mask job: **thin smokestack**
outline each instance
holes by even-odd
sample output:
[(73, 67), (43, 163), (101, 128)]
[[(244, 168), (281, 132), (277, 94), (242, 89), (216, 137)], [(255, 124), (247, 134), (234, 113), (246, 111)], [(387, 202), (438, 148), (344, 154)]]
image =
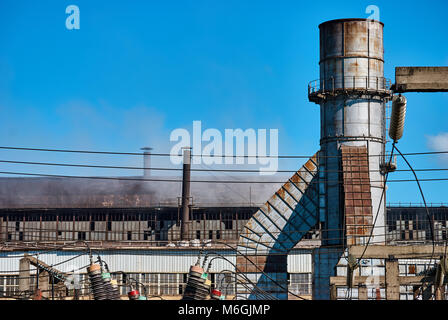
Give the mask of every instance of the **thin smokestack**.
[(181, 240), (189, 240), (189, 209), (190, 187), (190, 183), (191, 161), (191, 148), (183, 148), (183, 169), (182, 192), (182, 211), (181, 234)]
[(139, 150), (143, 150), (143, 166), (144, 168), (143, 173), (143, 177), (145, 178), (149, 178), (151, 174), (150, 173), (150, 159), (151, 151), (153, 148), (148, 147), (144, 147)]

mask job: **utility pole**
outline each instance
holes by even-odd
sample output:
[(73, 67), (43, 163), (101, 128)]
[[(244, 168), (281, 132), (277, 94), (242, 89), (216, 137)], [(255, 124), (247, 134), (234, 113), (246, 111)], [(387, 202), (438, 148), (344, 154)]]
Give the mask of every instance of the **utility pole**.
[(189, 209), (190, 187), (191, 160), (191, 148), (183, 148), (183, 169), (182, 192), (182, 211), (181, 232), (181, 240), (189, 240)]

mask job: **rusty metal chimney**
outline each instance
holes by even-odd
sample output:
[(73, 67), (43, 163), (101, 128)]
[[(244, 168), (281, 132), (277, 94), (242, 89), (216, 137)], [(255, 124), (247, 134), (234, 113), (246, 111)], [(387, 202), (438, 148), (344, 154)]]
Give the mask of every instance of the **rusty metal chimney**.
[(377, 244), (384, 243), (385, 227), (385, 198), (382, 194), (384, 185), (384, 178), (380, 169), (385, 157), (386, 131), (385, 103), (391, 99), (390, 80), (384, 78), (383, 23), (367, 19), (339, 19), (325, 22), (319, 25), (320, 33), (320, 79), (310, 82), (308, 89), (309, 100), (320, 105), (321, 123), (321, 132), (319, 160), (320, 197), (319, 202), (320, 218), (324, 225), (322, 235), (322, 245), (342, 248), (340, 253), (323, 255), (316, 258), (321, 270), (316, 270), (321, 283), (316, 285), (326, 289), (316, 295), (315, 298), (328, 298), (328, 283), (324, 283), (330, 275), (342, 252), (346, 246), (365, 244), (369, 236), (374, 217), (379, 213), (371, 242)]
[[(353, 169), (351, 166), (360, 164), (349, 160), (363, 160), (362, 156), (353, 157), (353, 151), (365, 150), (367, 159), (366, 168), (361, 168), (360, 171), (367, 169), (371, 201), (371, 213), (379, 212), (377, 226), (384, 226), (385, 198), (380, 202), (383, 186), (384, 177), (380, 172), (380, 165), (384, 159), (386, 139), (385, 112), (385, 104), (391, 97), (390, 80), (384, 78), (383, 33), (383, 22), (366, 19), (341, 19), (324, 22), (320, 26), (320, 79), (309, 83), (309, 100), (320, 105), (321, 120), (320, 159), (319, 166), (324, 183), (326, 207), (324, 211), (327, 232), (324, 235), (324, 242), (329, 245), (343, 244), (343, 226), (346, 221), (342, 219), (346, 205), (341, 184), (351, 180), (344, 180), (343, 173), (345, 169)], [(375, 243), (384, 241), (384, 229), (374, 229)], [(344, 164), (341, 160), (343, 156), (347, 156), (347, 160)], [(355, 174), (352, 178), (361, 178)]]
[(191, 160), (191, 148), (183, 148), (183, 169), (182, 192), (182, 211), (181, 232), (181, 240), (189, 240), (189, 225), (190, 187)]

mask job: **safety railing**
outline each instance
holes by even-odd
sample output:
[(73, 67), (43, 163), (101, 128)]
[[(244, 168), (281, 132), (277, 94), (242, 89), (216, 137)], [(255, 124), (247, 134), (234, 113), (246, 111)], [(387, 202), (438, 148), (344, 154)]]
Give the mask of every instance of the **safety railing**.
[(326, 79), (319, 79), (311, 81), (308, 86), (308, 94), (310, 95), (322, 93), (321, 94), (333, 93), (343, 91), (364, 91), (369, 92), (376, 91), (380, 93), (383, 92), (389, 92), (391, 87), (391, 80), (383, 77), (365, 76), (346, 76), (342, 77), (330, 77)]

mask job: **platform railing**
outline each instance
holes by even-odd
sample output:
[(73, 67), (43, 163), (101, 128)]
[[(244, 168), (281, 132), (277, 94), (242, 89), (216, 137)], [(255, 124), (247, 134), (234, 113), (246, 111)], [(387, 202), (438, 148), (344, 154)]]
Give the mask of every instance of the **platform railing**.
[(326, 79), (317, 79), (310, 82), (308, 86), (308, 94), (311, 95), (319, 93), (330, 93), (338, 91), (347, 91), (351, 90), (362, 91), (374, 91), (383, 92), (390, 91), (391, 85), (391, 80), (383, 77), (365, 76), (345, 76), (343, 77), (330, 77)]

